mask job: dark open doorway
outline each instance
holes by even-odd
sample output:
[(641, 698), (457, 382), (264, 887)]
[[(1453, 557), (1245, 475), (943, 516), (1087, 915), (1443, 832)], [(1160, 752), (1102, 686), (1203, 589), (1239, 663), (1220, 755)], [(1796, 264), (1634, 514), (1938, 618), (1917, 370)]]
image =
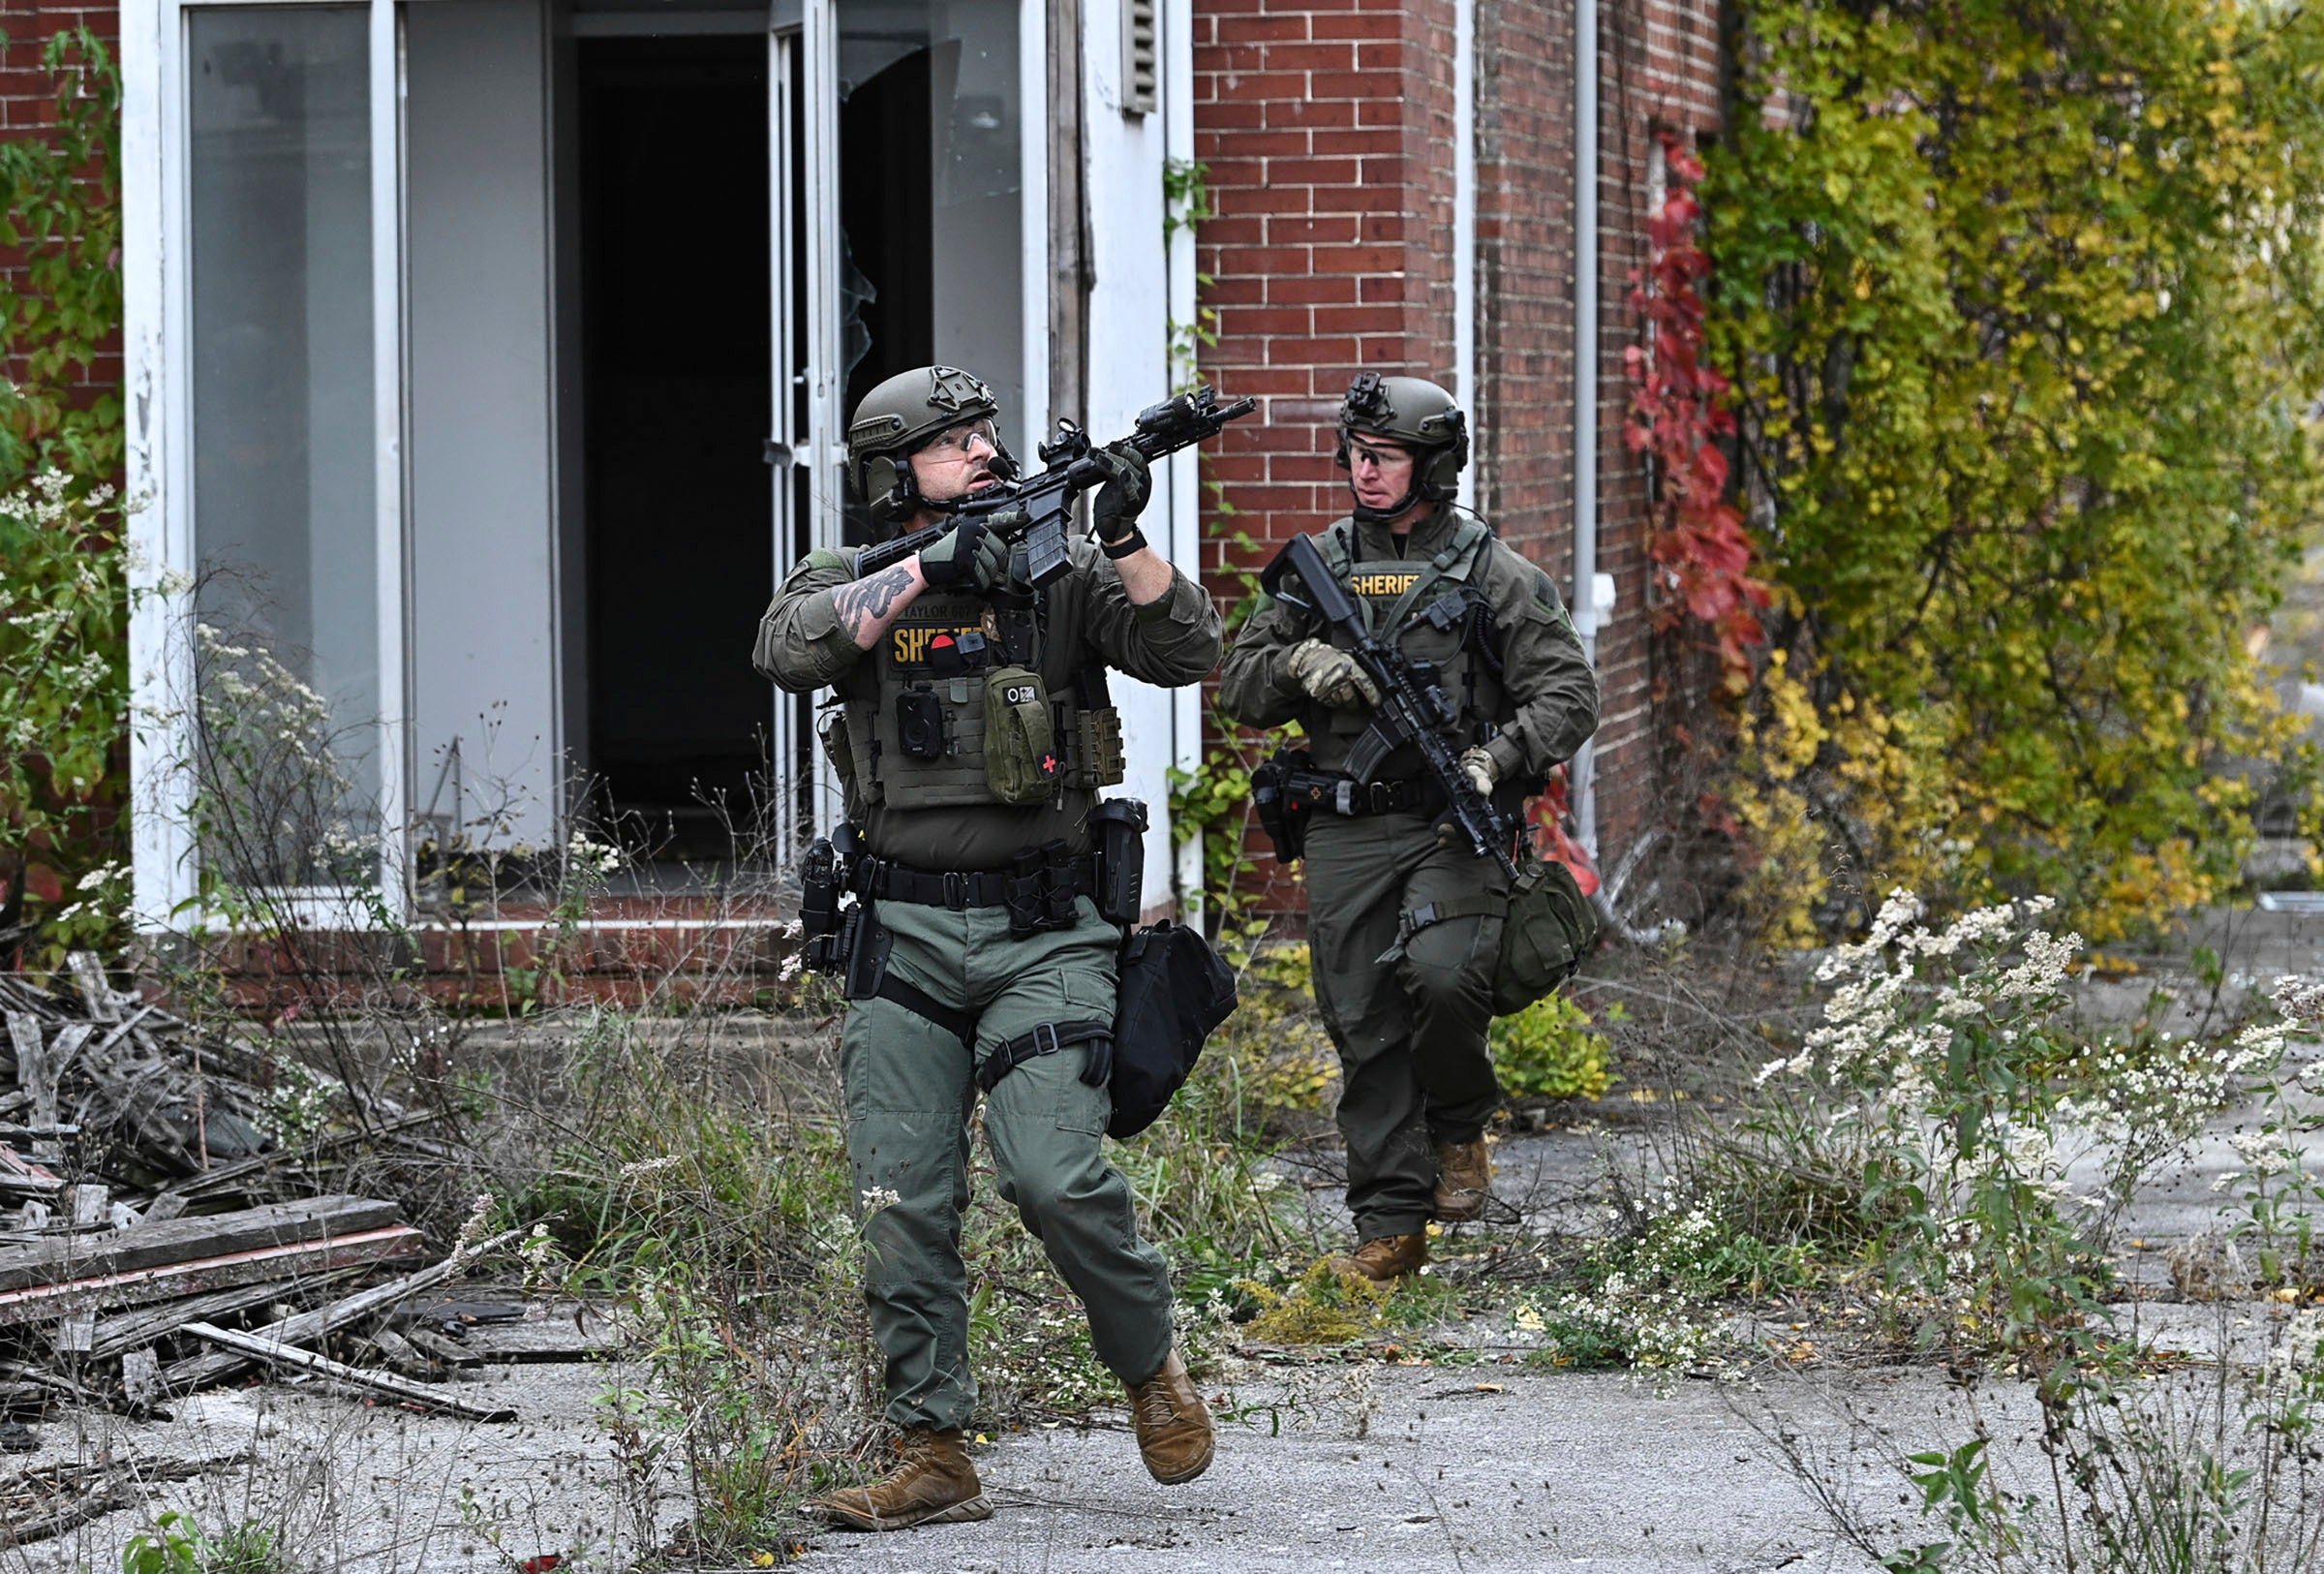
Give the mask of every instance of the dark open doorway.
[(766, 44), (761, 35), (584, 39), (578, 44), (578, 173), (590, 769), (601, 809), (644, 818), (650, 838), (678, 857), (718, 858), (731, 850), (726, 826), (748, 817), (749, 778), (760, 768), (772, 702), (748, 660), (750, 633), (773, 590), (772, 503), (763, 448), (770, 422), (772, 345)]

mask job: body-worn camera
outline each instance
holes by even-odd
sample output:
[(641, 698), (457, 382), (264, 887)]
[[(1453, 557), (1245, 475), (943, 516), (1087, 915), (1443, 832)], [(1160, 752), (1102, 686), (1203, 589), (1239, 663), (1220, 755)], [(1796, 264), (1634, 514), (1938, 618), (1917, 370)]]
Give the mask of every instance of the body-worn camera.
[(939, 760), (945, 754), (945, 729), (942, 702), (933, 691), (915, 688), (899, 694), (896, 700), (899, 745), (908, 757), (923, 760)]

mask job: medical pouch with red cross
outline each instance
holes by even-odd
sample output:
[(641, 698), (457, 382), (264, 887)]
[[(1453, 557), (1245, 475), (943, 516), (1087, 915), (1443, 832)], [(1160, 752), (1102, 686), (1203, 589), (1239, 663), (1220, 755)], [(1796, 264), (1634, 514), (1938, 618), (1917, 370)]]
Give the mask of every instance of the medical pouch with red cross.
[(984, 701), (985, 719), (984, 753), (988, 783), (994, 795), (1004, 804), (1024, 805), (1045, 801), (1056, 792), (1063, 769), (1050, 697), (1039, 674), (1022, 666), (1001, 666), (985, 673)]

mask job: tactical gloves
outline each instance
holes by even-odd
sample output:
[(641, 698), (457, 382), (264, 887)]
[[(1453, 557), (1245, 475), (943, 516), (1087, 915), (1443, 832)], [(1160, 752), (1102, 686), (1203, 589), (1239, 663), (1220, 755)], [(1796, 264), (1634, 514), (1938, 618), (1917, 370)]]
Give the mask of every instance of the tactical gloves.
[(1377, 706), (1381, 697), (1377, 687), (1351, 655), (1319, 639), (1309, 638), (1291, 648), (1284, 672), (1290, 683), (1328, 707), (1351, 710)]
[(1091, 459), (1107, 472), (1109, 478), (1096, 494), (1092, 509), (1093, 535), (1109, 557), (1119, 557), (1146, 543), (1135, 523), (1151, 495), (1150, 472), (1146, 458), (1125, 440), (1092, 452)]
[(974, 518), (961, 519), (946, 535), (919, 553), (921, 568), (929, 586), (933, 589), (990, 591), (1006, 583), (1010, 549), (999, 529), (1011, 515), (995, 515), (992, 521)]
[(1488, 751), (1482, 746), (1468, 748), (1458, 758), (1458, 764), (1482, 797), (1490, 798), (1498, 779), (1499, 767)]

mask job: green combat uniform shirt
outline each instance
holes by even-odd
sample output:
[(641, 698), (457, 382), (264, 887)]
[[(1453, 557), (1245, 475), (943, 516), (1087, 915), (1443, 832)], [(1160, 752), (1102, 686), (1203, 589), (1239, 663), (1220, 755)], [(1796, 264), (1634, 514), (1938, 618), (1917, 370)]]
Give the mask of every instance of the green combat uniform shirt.
[[(873, 1335), (885, 1358), (886, 1418), (898, 1428), (961, 1429), (972, 1420), (978, 1391), (968, 1366), (969, 1301), (961, 1243), (978, 1067), (1003, 1043), (1045, 1024), (1114, 1018), (1120, 933), (1082, 895), (1071, 926), (1012, 937), (1006, 910), (877, 902), (876, 913), (893, 938), (887, 970), (945, 1008), (975, 1019), (972, 1043), (886, 997), (850, 1002), (841, 1036), (841, 1075), (852, 1178), (864, 1202), (865, 1291)], [(1101, 1151), (1110, 1095), (1081, 1082), (1086, 1052), (1078, 1048), (1024, 1060), (986, 1096), (983, 1125), (1000, 1190), (1086, 1309), (1094, 1354), (1125, 1382), (1144, 1382), (1162, 1367), (1173, 1342), (1171, 1286), (1162, 1253), (1139, 1237), (1133, 1190)], [(792, 569), (760, 624), (753, 661), (759, 671), (788, 692), (838, 691), (850, 746), (881, 737), (880, 717), (940, 635), (991, 628), (980, 597), (930, 590), (912, 603), (872, 653), (861, 652), (837, 618), (830, 593), (853, 577), (848, 556), (816, 551)], [(1092, 661), (1165, 687), (1201, 682), (1219, 658), (1222, 627), (1208, 596), (1181, 574), (1155, 603), (1132, 606), (1113, 564), (1084, 539), (1071, 542), (1072, 571), (1048, 587), (1047, 616), (1028, 664), (1051, 694), (1079, 704)], [(934, 871), (1001, 868), (1018, 850), (1060, 838), (1084, 851), (1096, 784), (1063, 777), (1048, 801), (1019, 806), (970, 799), (957, 772), (933, 795), (957, 801), (917, 809), (880, 800), (870, 778), (877, 762), (856, 757), (848, 802), (873, 855)], [(948, 727), (973, 714), (963, 701)]]
[[(1474, 1141), (1500, 1099), (1486, 1040), (1503, 919), (1495, 913), (1449, 919), (1413, 932), (1391, 966), (1406, 913), (1431, 903), (1508, 895), (1498, 864), (1437, 841), (1430, 815), (1418, 809), (1347, 818), (1320, 809), (1309, 821), (1304, 851), (1316, 1002), (1341, 1058), (1343, 1088), (1336, 1118), (1348, 1150), (1349, 1200), (1361, 1240), (1417, 1232), (1433, 1216), (1434, 1144)], [(1436, 662), (1449, 673), (1445, 691), (1463, 710), (1447, 740), (1456, 754), (1481, 740), (1499, 767), (1495, 802), (1511, 813), (1596, 729), (1600, 691), (1549, 576), (1513, 548), (1489, 538), (1415, 590), (1439, 556), (1457, 544), (1463, 517), (1443, 508), (1416, 525), (1401, 553), (1385, 524), (1342, 520), (1317, 540), (1332, 562), (1331, 534), (1344, 533), (1350, 592), (1372, 608), (1375, 634), (1390, 637), (1385, 616), (1409, 597), (1406, 615), (1465, 585), (1490, 608), (1489, 655), (1460, 647), (1466, 624), (1444, 630), (1422, 623), (1400, 641), (1407, 657)], [(1307, 696), (1287, 674), (1292, 647), (1330, 633), (1284, 603), (1265, 599), (1240, 630), (1221, 674), (1220, 708), (1237, 722), (1269, 727), (1298, 722), (1316, 769), (1337, 772), (1373, 717), (1369, 709), (1333, 710)], [(1422, 774), (1416, 751), (1392, 755), (1377, 774), (1384, 780)]]

